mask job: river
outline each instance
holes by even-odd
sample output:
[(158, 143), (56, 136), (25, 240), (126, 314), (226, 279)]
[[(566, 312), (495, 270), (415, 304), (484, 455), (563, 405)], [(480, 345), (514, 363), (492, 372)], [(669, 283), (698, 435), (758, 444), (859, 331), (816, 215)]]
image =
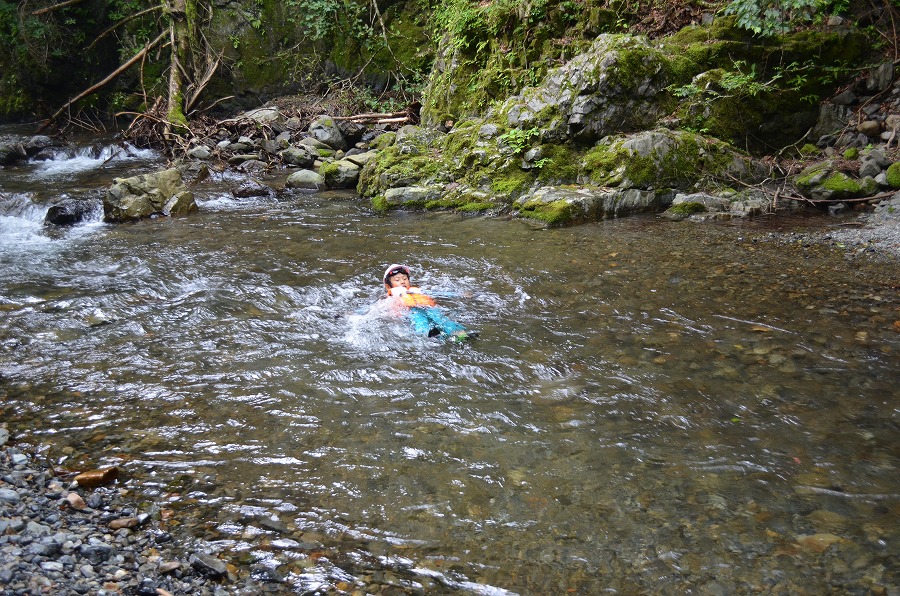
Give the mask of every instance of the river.
[[(150, 151), (114, 151), (108, 145), (0, 170), (0, 414), (15, 435), (61, 467), (73, 470), (114, 466), (146, 510), (168, 516), (170, 527), (239, 565), (277, 571), (285, 592), (345, 591), (378, 581), (404, 592), (477, 594), (654, 593), (859, 593), (900, 587), (900, 444), (898, 440), (900, 368), (900, 263), (851, 259), (839, 248), (790, 240), (790, 230), (827, 225), (821, 220), (701, 225), (640, 216), (551, 231), (517, 220), (438, 213), (375, 213), (353, 194), (290, 194), (235, 200), (236, 177), (219, 174), (197, 188), (198, 214), (115, 225), (94, 221), (64, 230), (41, 225), (48, 205), (62, 197), (97, 197), (113, 177), (162, 168), (164, 162)], [(445, 312), (481, 335), (461, 345), (416, 336), (384, 304), (380, 275), (394, 261), (411, 265), (415, 285), (440, 294)]]

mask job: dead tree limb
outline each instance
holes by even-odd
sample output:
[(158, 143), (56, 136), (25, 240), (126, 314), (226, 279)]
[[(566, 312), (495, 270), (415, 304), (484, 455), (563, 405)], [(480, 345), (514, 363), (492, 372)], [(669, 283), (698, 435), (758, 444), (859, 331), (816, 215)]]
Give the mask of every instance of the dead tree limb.
[(159, 4), (125, 17), (102, 32), (87, 46), (86, 50), (90, 50), (104, 37), (119, 27), (128, 22), (146, 14), (152, 12), (162, 9), (162, 4)]
[(50, 119), (41, 126), (38, 132), (42, 131), (49, 127), (61, 114), (78, 101), (92, 94), (107, 84), (140, 60), (149, 50), (160, 42), (169, 32), (165, 31), (154, 40), (146, 45), (143, 49), (101, 81), (97, 83), (70, 100), (51, 116)]
[(41, 9), (34, 11), (31, 14), (34, 16), (38, 16), (44, 14), (81, 2), (83, 0), (67, 0), (57, 4)]

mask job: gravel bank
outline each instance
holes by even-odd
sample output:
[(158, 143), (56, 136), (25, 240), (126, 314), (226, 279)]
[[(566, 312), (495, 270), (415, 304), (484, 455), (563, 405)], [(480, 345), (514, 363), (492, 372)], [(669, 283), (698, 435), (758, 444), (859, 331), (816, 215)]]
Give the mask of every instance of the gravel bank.
[(122, 489), (111, 487), (82, 488), (59, 477), (50, 469), (16, 447), (8, 445), (9, 430), (0, 426), (0, 589), (3, 596), (40, 594), (57, 595), (87, 594), (96, 595), (131, 594), (151, 596), (173, 594), (219, 595), (230, 594), (256, 594), (268, 591), (249, 580), (239, 583), (225, 562), (213, 556), (180, 545), (162, 528), (159, 513), (139, 512)]
[(883, 201), (875, 208), (874, 212), (860, 216), (859, 221), (862, 225), (858, 227), (829, 232), (824, 239), (844, 244), (859, 251), (879, 253), (889, 257), (900, 258), (900, 193), (896, 193), (891, 199)]

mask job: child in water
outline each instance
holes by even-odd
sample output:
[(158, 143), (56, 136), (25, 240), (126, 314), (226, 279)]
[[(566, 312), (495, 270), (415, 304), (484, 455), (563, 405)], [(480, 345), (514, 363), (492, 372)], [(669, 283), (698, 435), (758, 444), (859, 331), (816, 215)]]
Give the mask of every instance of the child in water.
[(386, 269), (383, 278), (388, 297), (405, 310), (416, 332), (430, 337), (447, 336), (453, 341), (462, 341), (474, 337), (478, 334), (468, 331), (464, 326), (446, 317), (437, 307), (435, 300), (410, 283), (410, 268), (404, 265), (393, 264)]

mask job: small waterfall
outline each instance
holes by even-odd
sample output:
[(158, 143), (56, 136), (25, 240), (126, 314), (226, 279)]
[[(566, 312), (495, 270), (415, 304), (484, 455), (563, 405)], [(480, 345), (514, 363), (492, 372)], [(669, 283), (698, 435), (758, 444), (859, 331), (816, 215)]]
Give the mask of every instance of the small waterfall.
[[(59, 231), (45, 225), (45, 219), (49, 209), (53, 206), (35, 201), (34, 196), (29, 193), (12, 193), (8, 194), (0, 192), (0, 251), (13, 251), (31, 246), (47, 244), (60, 236)], [(103, 207), (101, 202), (95, 200), (72, 198), (64, 194), (55, 204), (67, 203), (71, 205), (77, 205), (80, 212), (80, 227), (101, 223), (103, 219)]]
[(49, 241), (44, 231), (43, 221), (48, 208), (34, 202), (30, 194), (20, 193), (4, 194), (0, 192), (0, 250), (6, 251), (25, 245), (32, 245)]
[(56, 148), (48, 149), (34, 157), (35, 166), (32, 172), (32, 179), (40, 179), (74, 175), (101, 168), (108, 165), (120, 166), (129, 163), (153, 161), (158, 159), (159, 155), (156, 151), (149, 149), (140, 149), (128, 143), (118, 144), (98, 144), (87, 146)]

